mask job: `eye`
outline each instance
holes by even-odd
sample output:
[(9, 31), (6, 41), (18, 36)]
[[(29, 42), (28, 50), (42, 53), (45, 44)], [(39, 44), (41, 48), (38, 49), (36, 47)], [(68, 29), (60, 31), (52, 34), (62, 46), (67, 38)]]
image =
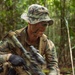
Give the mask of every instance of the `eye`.
[(41, 25), (43, 26), (47, 26), (49, 24), (46, 23), (44, 24)]

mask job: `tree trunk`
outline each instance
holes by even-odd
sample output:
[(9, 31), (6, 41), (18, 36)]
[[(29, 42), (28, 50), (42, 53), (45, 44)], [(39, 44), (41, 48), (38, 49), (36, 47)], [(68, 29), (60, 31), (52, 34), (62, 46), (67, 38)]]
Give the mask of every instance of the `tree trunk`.
[(60, 46), (60, 53), (59, 60), (60, 64), (58, 64), (66, 67), (67, 64), (68, 66), (72, 63), (70, 63), (70, 57), (69, 50), (68, 41), (67, 30), (66, 26), (65, 19), (64, 19), (66, 15), (65, 12), (66, 14), (65, 10), (66, 6), (66, 0), (60, 0), (61, 2), (61, 9), (62, 7), (61, 12), (61, 20), (60, 18), (61, 24), (61, 33)]

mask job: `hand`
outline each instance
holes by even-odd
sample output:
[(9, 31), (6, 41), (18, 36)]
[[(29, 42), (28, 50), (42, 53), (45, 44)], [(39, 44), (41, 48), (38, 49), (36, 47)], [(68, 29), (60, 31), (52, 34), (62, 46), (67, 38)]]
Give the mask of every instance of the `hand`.
[(23, 66), (25, 63), (24, 59), (17, 55), (12, 54), (9, 58), (8, 62), (9, 61), (13, 66)]

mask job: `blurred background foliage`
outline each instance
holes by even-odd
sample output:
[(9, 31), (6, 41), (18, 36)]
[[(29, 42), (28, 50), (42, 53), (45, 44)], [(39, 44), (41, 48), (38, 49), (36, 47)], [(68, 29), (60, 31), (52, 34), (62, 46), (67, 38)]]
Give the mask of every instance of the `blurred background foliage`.
[(71, 67), (70, 50), (69, 52), (70, 49), (69, 48), (68, 35), (67, 30), (66, 23), (64, 18), (66, 18), (67, 22), (68, 20), (68, 24), (70, 35), (69, 33), (70, 37), (72, 49), (73, 59), (74, 65), (75, 63), (75, 0), (0, 0), (0, 40), (2, 39), (5, 34), (11, 30), (13, 30), (13, 31), (17, 29), (19, 29), (27, 25), (27, 24), (24, 20), (20, 19), (22, 18), (20, 17), (23, 12), (27, 12), (28, 6), (32, 4), (40, 4), (47, 7), (49, 9), (50, 17), (54, 20), (54, 24), (46, 29), (45, 33), (48, 37), (50, 39), (53, 41), (56, 47), (58, 57), (60, 70), (61, 68), (70, 67)]

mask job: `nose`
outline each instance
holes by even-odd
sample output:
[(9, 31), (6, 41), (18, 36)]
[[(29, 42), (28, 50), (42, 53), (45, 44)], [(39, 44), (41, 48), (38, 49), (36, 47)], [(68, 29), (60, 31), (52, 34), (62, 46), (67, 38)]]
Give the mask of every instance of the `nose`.
[(44, 32), (46, 28), (47, 27), (40, 27), (39, 31), (40, 29), (40, 32)]
[(41, 37), (42, 36), (44, 32), (38, 32), (38, 36)]

